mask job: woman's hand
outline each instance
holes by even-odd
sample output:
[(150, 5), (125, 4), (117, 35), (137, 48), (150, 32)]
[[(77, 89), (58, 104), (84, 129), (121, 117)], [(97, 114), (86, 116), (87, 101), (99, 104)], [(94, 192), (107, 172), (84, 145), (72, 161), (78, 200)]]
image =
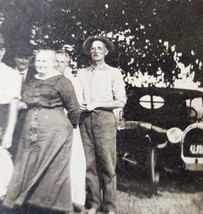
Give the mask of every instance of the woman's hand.
[(87, 111), (87, 104), (83, 103), (81, 103), (80, 106), (80, 110), (83, 111)]
[(9, 149), (12, 145), (13, 135), (8, 131), (6, 131), (3, 137), (2, 144), (1, 142), (2, 147), (7, 148), (5, 149)]
[(19, 100), (18, 106), (18, 110), (27, 109), (27, 106), (24, 102), (20, 101)]

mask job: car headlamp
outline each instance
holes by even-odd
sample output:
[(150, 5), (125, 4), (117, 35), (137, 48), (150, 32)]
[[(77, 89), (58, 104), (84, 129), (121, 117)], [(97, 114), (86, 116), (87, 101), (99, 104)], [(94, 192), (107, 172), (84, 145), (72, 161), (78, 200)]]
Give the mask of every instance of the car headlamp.
[(181, 129), (174, 127), (170, 129), (169, 129), (166, 134), (167, 134), (167, 137), (170, 142), (176, 144), (174, 143), (179, 143), (181, 141), (183, 133), (181, 130)]

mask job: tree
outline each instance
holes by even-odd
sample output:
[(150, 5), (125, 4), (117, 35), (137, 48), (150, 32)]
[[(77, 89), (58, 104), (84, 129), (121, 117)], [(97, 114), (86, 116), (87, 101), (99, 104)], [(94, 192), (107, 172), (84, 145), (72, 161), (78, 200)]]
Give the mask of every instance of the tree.
[(126, 76), (126, 81), (131, 84), (130, 80), (146, 73), (158, 80), (161, 75), (168, 86), (173, 85), (174, 79), (179, 77), (181, 70), (177, 62), (182, 62), (186, 66), (190, 66), (189, 73), (195, 72), (195, 80), (203, 80), (203, 75), (201, 74), (203, 57), (202, 50), (203, 39), (202, 34), (203, 29), (200, 21), (202, 18), (202, 4), (201, 0), (170, 0), (166, 1), (156, 0), (102, 0), (98, 1), (94, 0), (39, 0), (1, 0), (2, 5), (1, 12), (3, 14), (4, 20), (1, 28), (7, 38), (9, 46), (15, 45), (11, 41), (26, 40), (32, 39), (35, 46), (49, 46), (56, 49), (65, 44), (72, 45), (74, 49), (71, 53), (74, 60), (78, 62), (79, 67), (87, 64), (88, 60), (82, 53), (82, 45), (84, 41), (89, 35), (98, 34), (102, 34), (113, 40), (116, 46), (117, 52), (110, 56), (109, 61), (112, 65), (120, 66)]

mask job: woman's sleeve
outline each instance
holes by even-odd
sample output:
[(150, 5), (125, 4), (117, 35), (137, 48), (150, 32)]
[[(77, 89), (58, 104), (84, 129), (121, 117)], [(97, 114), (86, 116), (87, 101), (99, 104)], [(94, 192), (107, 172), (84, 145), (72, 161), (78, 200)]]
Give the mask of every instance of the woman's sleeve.
[(72, 84), (69, 80), (64, 77), (65, 78), (61, 78), (58, 82), (60, 96), (65, 109), (68, 111), (68, 117), (70, 120), (74, 128), (77, 127), (78, 121), (79, 121), (80, 111), (79, 105), (77, 100), (74, 88)]
[(74, 77), (71, 79), (69, 79), (71, 82), (73, 84), (77, 99), (79, 103), (79, 104), (83, 103), (83, 92), (80, 80), (78, 77)]
[(19, 75), (13, 74), (12, 78), (11, 76), (8, 84), (8, 86), (9, 90), (7, 94), (8, 97), (10, 97), (10, 101), (15, 98), (20, 99), (21, 99), (21, 83), (22, 85), (21, 77)]

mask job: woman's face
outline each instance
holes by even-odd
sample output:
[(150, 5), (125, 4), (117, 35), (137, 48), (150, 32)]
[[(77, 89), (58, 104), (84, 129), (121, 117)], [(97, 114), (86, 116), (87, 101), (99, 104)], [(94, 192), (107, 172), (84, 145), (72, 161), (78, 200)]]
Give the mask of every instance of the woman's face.
[(55, 65), (56, 59), (55, 52), (51, 50), (41, 50), (36, 54), (35, 63), (36, 69), (38, 73), (46, 75), (44, 74), (46, 74), (53, 70)]
[(66, 68), (69, 64), (69, 62), (70, 58), (61, 53), (57, 53), (56, 56), (56, 68), (60, 73), (64, 74)]

